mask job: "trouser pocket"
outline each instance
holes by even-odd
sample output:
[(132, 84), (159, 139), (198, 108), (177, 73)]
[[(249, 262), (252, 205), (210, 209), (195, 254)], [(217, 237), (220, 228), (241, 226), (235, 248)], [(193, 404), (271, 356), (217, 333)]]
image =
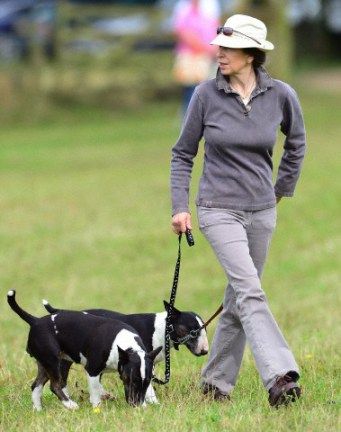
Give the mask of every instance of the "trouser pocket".
[(206, 227), (214, 225), (227, 224), (237, 222), (241, 223), (245, 226), (245, 212), (233, 210), (216, 208), (212, 208), (197, 206), (197, 210), (198, 226), (202, 230)]

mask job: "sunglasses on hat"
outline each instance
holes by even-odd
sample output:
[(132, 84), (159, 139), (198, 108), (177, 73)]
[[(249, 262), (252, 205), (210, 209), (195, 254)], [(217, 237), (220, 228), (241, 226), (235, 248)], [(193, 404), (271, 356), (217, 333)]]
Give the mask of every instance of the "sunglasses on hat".
[(230, 27), (219, 26), (217, 29), (217, 35), (221, 34), (221, 33), (226, 36), (232, 36), (234, 32), (235, 33), (243, 36), (254, 41), (255, 42), (260, 45), (262, 45), (258, 40), (248, 35), (241, 32)]

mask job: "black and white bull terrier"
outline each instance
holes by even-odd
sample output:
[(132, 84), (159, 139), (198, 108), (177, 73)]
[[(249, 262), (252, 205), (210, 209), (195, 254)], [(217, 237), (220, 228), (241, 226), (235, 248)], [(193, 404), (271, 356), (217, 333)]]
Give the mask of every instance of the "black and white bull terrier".
[[(169, 303), (163, 301), (166, 311), (158, 313), (147, 313), (125, 314), (114, 311), (102, 309), (88, 309), (83, 311), (94, 315), (113, 319), (117, 319), (133, 327), (139, 335), (148, 351), (153, 350), (161, 345), (162, 349), (155, 359), (155, 363), (162, 361), (165, 355), (165, 335), (166, 317), (169, 310)], [(178, 343), (179, 339), (187, 335), (192, 331), (198, 330), (204, 325), (202, 320), (195, 312), (181, 311), (173, 307), (170, 322), (174, 331), (171, 334), (171, 347), (178, 349)], [(186, 347), (196, 356), (207, 355), (209, 346), (206, 331), (203, 327), (198, 335), (185, 342)], [(62, 311), (51, 306), (47, 300), (43, 300), (43, 305), (49, 313), (54, 314)], [(151, 385), (148, 392), (148, 403), (158, 403), (155, 393)], [(63, 369), (66, 383), (69, 368), (71, 364), (69, 366), (64, 362)], [(110, 397), (103, 389), (103, 397)]]
[[(147, 350), (152, 350), (162, 345), (162, 350), (156, 358), (155, 363), (164, 360), (164, 339), (167, 313), (169, 310), (169, 303), (164, 300), (165, 312), (155, 313), (147, 313), (125, 314), (119, 312), (103, 309), (87, 309), (82, 311), (98, 316), (119, 320), (131, 326), (137, 331), (143, 342)], [(173, 330), (171, 334), (171, 345), (177, 349), (179, 344), (176, 342), (193, 331), (199, 330), (203, 326), (203, 322), (199, 315), (193, 312), (185, 311), (181, 311), (173, 307), (170, 320)], [(206, 331), (203, 327), (197, 336), (186, 341), (184, 345), (196, 356), (207, 355), (209, 346)], [(51, 315), (63, 311), (63, 309), (58, 309), (50, 305), (47, 300), (43, 300), (43, 304), (45, 308)]]
[(61, 368), (61, 364), (66, 360), (67, 364), (82, 363), (87, 373), (91, 405), (96, 408), (100, 403), (104, 392), (100, 382), (101, 373), (113, 370), (117, 370), (124, 385), (126, 401), (131, 405), (135, 406), (143, 404), (148, 398), (148, 390), (152, 377), (153, 361), (163, 348), (160, 347), (150, 352), (146, 352), (143, 342), (132, 327), (120, 321), (92, 315), (85, 312), (62, 311), (55, 314), (39, 318), (33, 316), (22, 309), (15, 300), (15, 290), (10, 290), (7, 295), (8, 302), (13, 311), (30, 325), (30, 329), (27, 344), (27, 352), (36, 359), (38, 366), (38, 374), (32, 386), (32, 398), (34, 409), (42, 410), (41, 397), (44, 384), (50, 379), (51, 389), (67, 409), (75, 409), (79, 406), (69, 397)]

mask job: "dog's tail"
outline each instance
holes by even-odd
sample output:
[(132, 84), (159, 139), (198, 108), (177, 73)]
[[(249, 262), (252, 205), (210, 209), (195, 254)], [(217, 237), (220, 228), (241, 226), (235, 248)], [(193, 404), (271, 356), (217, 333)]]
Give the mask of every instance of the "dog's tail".
[(23, 310), (17, 303), (15, 297), (16, 293), (15, 290), (9, 290), (7, 294), (7, 299), (8, 303), (12, 310), (16, 313), (25, 321), (31, 326), (36, 322), (37, 318)]
[(59, 313), (60, 311), (60, 309), (57, 309), (51, 306), (47, 300), (43, 299), (42, 302), (43, 305), (47, 311), (51, 314)]

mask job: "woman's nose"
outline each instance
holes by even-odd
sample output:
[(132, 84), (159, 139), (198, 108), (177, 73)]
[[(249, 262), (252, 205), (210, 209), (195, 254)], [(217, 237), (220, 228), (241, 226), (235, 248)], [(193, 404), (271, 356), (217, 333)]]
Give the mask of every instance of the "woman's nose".
[(226, 57), (226, 52), (220, 47), (219, 46), (217, 53), (217, 57), (219, 58)]

